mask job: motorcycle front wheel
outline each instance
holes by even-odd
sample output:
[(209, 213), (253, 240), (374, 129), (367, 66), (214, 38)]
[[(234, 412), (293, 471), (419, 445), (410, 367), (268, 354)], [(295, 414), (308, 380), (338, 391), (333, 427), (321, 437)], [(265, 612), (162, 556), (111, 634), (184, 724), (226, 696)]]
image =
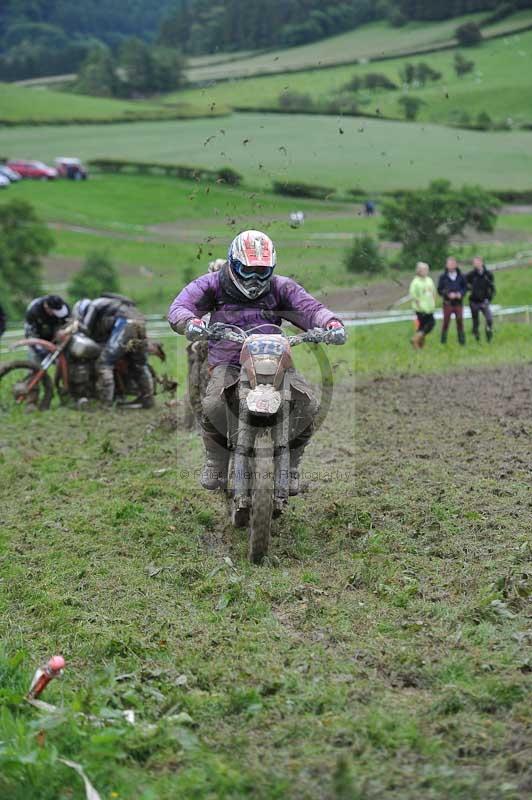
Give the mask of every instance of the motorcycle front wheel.
[(31, 379), (40, 369), (30, 361), (21, 360), (5, 363), (0, 366), (0, 405), (5, 408), (14, 403), (37, 407), (42, 411), (49, 409), (53, 393), (53, 385), (50, 376), (45, 373), (34, 387), (30, 391), (29, 386)]
[(256, 434), (254, 464), (251, 487), (251, 506), (249, 536), (249, 559), (252, 563), (260, 564), (268, 553), (270, 543), (274, 501), (274, 451), (271, 430), (265, 429)]

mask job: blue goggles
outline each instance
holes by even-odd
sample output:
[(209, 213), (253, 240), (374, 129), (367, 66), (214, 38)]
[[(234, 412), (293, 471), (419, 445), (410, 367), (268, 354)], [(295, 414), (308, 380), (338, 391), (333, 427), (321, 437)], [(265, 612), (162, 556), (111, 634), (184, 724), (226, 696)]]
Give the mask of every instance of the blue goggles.
[(240, 261), (232, 258), (231, 265), (235, 272), (244, 280), (248, 280), (254, 278), (256, 278), (261, 281), (267, 281), (273, 273), (274, 267), (256, 265), (250, 266), (244, 264)]

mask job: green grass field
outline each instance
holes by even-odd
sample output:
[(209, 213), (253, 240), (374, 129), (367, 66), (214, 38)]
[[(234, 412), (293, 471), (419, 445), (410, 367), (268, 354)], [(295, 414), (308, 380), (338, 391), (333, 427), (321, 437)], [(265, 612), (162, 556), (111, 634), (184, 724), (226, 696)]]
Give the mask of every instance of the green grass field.
[[(82, 781), (59, 760), (66, 757), (80, 763), (103, 798), (154, 800), (221, 798), (271, 800), (378, 800), (384, 796), (404, 800), (523, 800), (527, 784), (528, 661), (526, 651), (527, 437), (520, 434), (527, 408), (515, 406), (507, 416), (500, 402), (511, 380), (515, 398), (528, 396), (526, 365), (511, 373), (474, 371), (530, 352), (525, 326), (498, 326), (493, 345), (441, 348), (433, 338), (421, 354), (410, 353), (408, 325), (356, 332), (348, 346), (330, 353), (336, 378), (333, 408), (315, 437), (304, 468), (311, 490), (293, 501), (273, 543), (273, 561), (259, 570), (245, 563), (245, 534), (232, 531), (225, 521), (224, 501), (196, 487), (201, 455), (198, 435), (168, 428), (168, 412), (85, 414), (58, 408), (38, 416), (4, 412), (0, 458), (5, 479), (0, 485), (2, 578), (1, 623), (0, 794), (13, 800), (82, 800)], [(51, 685), (43, 698), (59, 708), (50, 714), (30, 707), (23, 701), (34, 667), (59, 650), (68, 661), (64, 679)], [(171, 368), (183, 375), (182, 338), (169, 348)], [(459, 404), (452, 444), (444, 436), (449, 403)], [(310, 352), (298, 362), (311, 377), (317, 372)], [(125, 722), (123, 710), (135, 711), (135, 724)], [(478, 409), (478, 386), (482, 386), (483, 414)]]
[[(361, 59), (373, 60), (415, 50), (426, 49), (452, 41), (456, 27), (466, 21), (471, 20), (480, 21), (485, 15), (476, 14), (435, 23), (410, 23), (401, 28), (393, 28), (385, 22), (373, 23), (343, 34), (307, 45), (231, 60), (213, 56), (211, 63), (197, 63), (192, 59), (187, 74), (190, 81), (196, 82), (235, 79), (258, 74), (296, 70), (345, 62), (355, 63)], [(525, 11), (493, 25), (484, 28), (484, 34), (488, 36), (525, 25), (532, 20), (531, 12)]]
[(357, 187), (371, 193), (381, 190), (426, 186), (430, 179), (445, 176), (455, 183), (477, 183), (492, 189), (529, 189), (532, 158), (532, 134), (523, 132), (486, 133), (448, 129), (432, 125), (316, 116), (286, 115), (235, 114), (222, 120), (199, 120), (121, 125), (102, 125), (35, 128), (0, 129), (0, 153), (10, 156), (50, 159), (66, 151), (84, 158), (107, 156), (216, 167), (228, 165), (243, 173), (249, 187), (267, 187), (273, 179), (303, 180), (346, 190)]
[(168, 222), (193, 223), (208, 230), (211, 225), (223, 230), (227, 218), (252, 216), (267, 219), (288, 219), (289, 212), (294, 209), (294, 203), (308, 214), (335, 213), (351, 210), (355, 217), (355, 208), (341, 203), (289, 199), (267, 192), (256, 193), (249, 189), (153, 176), (111, 175), (96, 174), (82, 185), (66, 181), (47, 183), (26, 181), (14, 187), (11, 195), (29, 200), (45, 219), (63, 221), (134, 232), (135, 228)]
[[(302, 472), (305, 490), (276, 524), (269, 561), (260, 569), (246, 562), (246, 534), (229, 526), (225, 498), (198, 487), (202, 440), (182, 426), (187, 341), (163, 326), (167, 371), (180, 381), (176, 396), (159, 395), (151, 411), (76, 411), (55, 399), (49, 413), (24, 413), (0, 381), (0, 800), (84, 800), (83, 781), (62, 759), (80, 764), (104, 800), (525, 800), (530, 794), (529, 602), (530, 596), (530, 446), (532, 337), (526, 315), (496, 319), (493, 342), (475, 342), (466, 321), (467, 346), (459, 347), (453, 323), (447, 346), (439, 344), (439, 324), (420, 352), (411, 349), (412, 321), (351, 329), (345, 347), (294, 349), (295, 366), (317, 384), (326, 362), (332, 403), (306, 452)], [(94, 174), (88, 182), (24, 182), (3, 192), (1, 200), (27, 199), (53, 228), (55, 243), (43, 275), (46, 290), (65, 292), (69, 280), (91, 250), (106, 250), (118, 268), (122, 288), (147, 313), (164, 314), (174, 295), (215, 257), (223, 257), (235, 231), (254, 226), (270, 232), (278, 245), (278, 273), (292, 275), (313, 293), (347, 302), (357, 293), (387, 303), (405, 293), (409, 275), (392, 271), (374, 277), (348, 274), (342, 259), (351, 234), (377, 231), (378, 219), (364, 219), (355, 203), (302, 201), (271, 194), (271, 179), (288, 177), (376, 195), (383, 189), (423, 187), (434, 177), (507, 189), (531, 189), (532, 133), (474, 133), (428, 125), (320, 117), (238, 114), (219, 120), (0, 129), (0, 155), (51, 159), (60, 154), (122, 157), (237, 168), (246, 180), (240, 188), (151, 176)], [(465, 260), (480, 252), (491, 262), (531, 248), (532, 212), (502, 214), (493, 237), (452, 247)], [(67, 660), (66, 672), (42, 697), (58, 710), (34, 709), (24, 700), (34, 669), (59, 651)], [(496, 302), (504, 306), (532, 302), (532, 267), (496, 272)], [(500, 109), (511, 74), (525, 92), (525, 73), (514, 41), (508, 74), (494, 43), (472, 52), (501, 68)], [(398, 42), (421, 40), (421, 25), (392, 32)], [(307, 215), (303, 228), (291, 230), (287, 215), (300, 207)], [(443, 33), (454, 21), (423, 28), (423, 42)], [(384, 30), (369, 28), (367, 46), (374, 48)], [(0, 340), (0, 360), (11, 358), (6, 337)]]
[[(412, 323), (401, 323), (367, 327), (356, 329), (354, 336), (355, 352), (355, 369), (357, 375), (389, 375), (398, 373), (402, 375), (442, 373), (520, 362), (532, 358), (532, 339), (530, 325), (517, 323), (508, 317), (495, 319), (496, 340), (493, 350), (483, 341), (477, 343), (470, 334), (471, 320), (465, 322), (467, 347), (463, 348), (457, 344), (455, 331), (451, 328), (448, 346), (442, 347), (439, 343), (439, 322), (433, 334), (429, 336), (423, 352), (415, 352), (408, 345), (414, 329)], [(496, 276), (499, 294), (496, 300), (502, 302), (507, 298), (515, 301), (511, 294), (513, 279), (501, 273)], [(532, 284), (532, 270), (529, 270), (524, 287), (529, 298)], [(510, 291), (504, 291), (507, 284)]]
[[(314, 245), (320, 244), (320, 236), (332, 246), (346, 246), (345, 236), (365, 232), (377, 234), (380, 216), (366, 217), (360, 204), (330, 200), (322, 201), (284, 197), (266, 191), (255, 192), (245, 188), (187, 181), (157, 176), (113, 175), (94, 174), (87, 183), (25, 181), (13, 187), (12, 194), (5, 193), (1, 196), (6, 201), (15, 197), (29, 201), (46, 221), (76, 224), (115, 232), (153, 234), (157, 231), (171, 239), (173, 229), (170, 224), (163, 228), (151, 227), (174, 222), (176, 236), (185, 231), (198, 235), (198, 241), (209, 234), (220, 235), (250, 220), (256, 225), (267, 225), (272, 234), (289, 242), (314, 237)], [(532, 213), (501, 213), (494, 234), (495, 239), (509, 233), (532, 235)], [(290, 228), (288, 214), (297, 207), (305, 212), (305, 224), (300, 228)]]
[[(83, 260), (88, 252), (95, 249), (106, 251), (118, 266), (123, 289), (137, 300), (145, 311), (163, 313), (167, 310), (169, 303), (185, 283), (205, 272), (208, 261), (217, 257), (224, 257), (234, 232), (228, 231), (225, 239), (217, 243), (192, 244), (152, 243), (132, 242), (67, 232), (55, 232), (56, 244), (52, 254), (68, 260), (73, 258)], [(300, 282), (311, 292), (320, 292), (328, 288), (348, 287), (357, 281), (346, 270), (342, 262), (343, 251), (339, 248), (332, 257), (330, 250), (318, 247), (311, 250), (289, 244), (279, 245), (279, 273), (290, 275)], [(66, 262), (63, 272), (59, 262), (46, 279), (47, 287), (51, 289), (63, 290), (73, 269)]]
[[(73, 271), (68, 259), (76, 259), (79, 263), (94, 249), (107, 252), (118, 267), (123, 289), (137, 300), (147, 313), (165, 313), (170, 301), (185, 283), (205, 272), (207, 260), (224, 256), (233, 232), (228, 232), (226, 239), (217, 243), (187, 244), (131, 242), (63, 231), (54, 233), (56, 241), (52, 254), (65, 260), (64, 268), (58, 263), (46, 277), (46, 286), (51, 291), (63, 291)], [(321, 247), (307, 248), (285, 242), (277, 242), (279, 261), (278, 273), (292, 276), (314, 294), (384, 281), (401, 279), (407, 281), (410, 275), (393, 271), (376, 276), (354, 275), (346, 270), (343, 260), (344, 250)], [(532, 268), (521, 268), (497, 273), (497, 303), (504, 305), (520, 305), (532, 297)], [(497, 257), (503, 258), (513, 254), (501, 252)], [(475, 252), (486, 252), (485, 248), (476, 248)]]
[[(377, 234), (379, 218), (366, 219), (355, 204), (335, 204), (331, 201), (306, 201), (296, 204), (306, 212), (306, 224), (297, 230), (289, 228), (288, 213), (296, 207), (292, 200), (271, 194), (215, 185), (199, 184), (151, 176), (97, 176), (83, 184), (63, 181), (55, 183), (25, 182), (15, 187), (10, 194), (30, 201), (45, 220), (54, 223), (55, 245), (51, 255), (59, 258), (45, 275), (47, 289), (63, 291), (73, 272), (91, 250), (106, 250), (120, 271), (123, 289), (137, 299), (145, 311), (163, 313), (172, 297), (185, 282), (204, 271), (209, 259), (224, 256), (230, 239), (240, 230), (250, 226), (267, 230), (277, 243), (280, 273), (292, 275), (314, 293), (371, 282), (408, 277), (395, 272), (371, 277), (347, 272), (343, 259), (351, 236), (365, 232)], [(525, 238), (532, 236), (532, 214), (506, 214), (500, 217), (492, 243), (456, 245), (453, 249), (459, 257), (469, 260), (479, 251), (492, 263), (531, 247)], [(532, 269), (500, 273), (498, 302), (507, 305), (521, 304), (524, 293), (532, 290), (530, 283)], [(393, 260), (394, 250), (385, 250), (386, 258)], [(523, 237), (523, 242), (507, 236), (514, 233)]]
[[(432, 86), (410, 90), (412, 94), (424, 101), (418, 119), (441, 123), (455, 122), (467, 111), (472, 123), (480, 112), (487, 112), (495, 122), (502, 122), (511, 117), (514, 123), (531, 122), (532, 89), (529, 77), (532, 66), (532, 31), (486, 42), (480, 46), (462, 52), (476, 63), (474, 72), (461, 78), (456, 77), (453, 67), (454, 50), (430, 54), (429, 62), (432, 68), (442, 73), (442, 80)], [(288, 75), (281, 75), (226, 82), (169, 96), (169, 100), (197, 104), (212, 103), (243, 108), (279, 108), (279, 96), (286, 90), (308, 95), (318, 104), (328, 102), (355, 76), (363, 76), (370, 72), (381, 72), (401, 87), (400, 73), (405, 63), (428, 60), (420, 56), (413, 58), (399, 58), (376, 64), (354, 65)], [(404, 113), (398, 103), (402, 91), (380, 91), (374, 92), (359, 92), (357, 96), (362, 103), (360, 109), (374, 115), (377, 108), (384, 116), (402, 118)]]
[(156, 101), (131, 101), (92, 97), (57, 91), (42, 87), (22, 87), (0, 82), (0, 123), (35, 124), (41, 125), (45, 123), (79, 121), (87, 122), (100, 121), (126, 122), (131, 120), (177, 118), (192, 118), (198, 116), (215, 116), (219, 113), (224, 113), (224, 109), (220, 108), (212, 111), (203, 103), (201, 109), (175, 100), (165, 107)]

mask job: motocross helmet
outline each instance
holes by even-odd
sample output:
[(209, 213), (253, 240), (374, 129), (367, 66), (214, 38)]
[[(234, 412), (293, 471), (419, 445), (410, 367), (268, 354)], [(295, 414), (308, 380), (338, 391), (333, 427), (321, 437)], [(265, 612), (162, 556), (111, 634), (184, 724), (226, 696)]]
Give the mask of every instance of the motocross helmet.
[(75, 303), (73, 307), (73, 317), (80, 322), (84, 322), (83, 321), (91, 304), (91, 300), (87, 298), (82, 298)]
[(236, 236), (229, 248), (228, 254), (229, 276), (241, 295), (250, 300), (254, 300), (268, 292), (270, 287), (270, 282), (276, 263), (276, 252), (272, 241), (266, 234), (255, 230), (247, 230)]

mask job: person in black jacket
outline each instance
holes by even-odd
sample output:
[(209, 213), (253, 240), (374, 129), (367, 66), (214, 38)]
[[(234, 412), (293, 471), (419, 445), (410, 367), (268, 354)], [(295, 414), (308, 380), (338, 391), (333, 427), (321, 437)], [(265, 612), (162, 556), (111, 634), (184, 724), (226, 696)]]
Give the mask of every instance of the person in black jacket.
[(488, 342), (491, 341), (493, 334), (493, 317), (490, 305), (491, 301), (495, 295), (495, 283), (493, 273), (486, 268), (482, 257), (478, 256), (473, 259), (473, 265), (474, 269), (469, 272), (466, 277), (467, 287), (470, 293), (469, 300), (473, 323), (472, 333), (478, 342), (480, 340), (479, 329), (479, 312), (484, 314), (486, 325), (486, 338)]
[(2, 336), (6, 328), (6, 316), (4, 311), (1, 305), (0, 306), (0, 337)]
[(74, 307), (74, 316), (81, 324), (84, 331), (95, 341), (103, 347), (96, 363), (97, 389), (100, 401), (107, 406), (111, 406), (115, 398), (115, 366), (120, 359), (127, 359), (128, 368), (139, 389), (142, 406), (147, 409), (154, 405), (154, 388), (152, 376), (147, 363), (147, 340), (145, 319), (130, 299), (121, 295), (109, 293), (91, 301), (85, 298), (77, 302)]
[[(26, 338), (36, 338), (53, 341), (58, 329), (62, 327), (70, 315), (69, 307), (60, 296), (51, 294), (34, 299), (27, 308), (25, 313), (24, 334)], [(48, 353), (45, 348), (37, 346), (29, 347), (31, 360), (39, 364)]]
[(458, 340), (461, 345), (465, 345), (465, 335), (463, 323), (463, 300), (467, 290), (467, 286), (465, 278), (458, 267), (455, 257), (448, 257), (446, 263), (446, 270), (440, 276), (437, 289), (438, 293), (443, 299), (443, 321), (441, 333), (441, 343), (445, 344), (447, 340), (447, 334), (452, 314), (456, 317)]

